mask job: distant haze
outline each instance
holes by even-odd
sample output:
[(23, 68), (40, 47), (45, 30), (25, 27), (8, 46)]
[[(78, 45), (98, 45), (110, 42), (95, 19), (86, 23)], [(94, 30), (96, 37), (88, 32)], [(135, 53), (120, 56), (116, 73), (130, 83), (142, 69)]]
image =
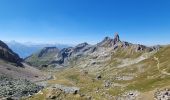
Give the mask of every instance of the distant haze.
[(45, 47), (56, 47), (60, 49), (65, 48), (69, 46), (70, 46), (72, 45), (60, 44), (45, 44), (31, 43), (21, 43), (14, 41), (10, 41), (12, 42), (6, 42), (9, 47), (15, 52), (18, 54), (19, 54), (20, 57), (24, 58), (29, 56), (34, 53), (38, 52), (40, 50)]

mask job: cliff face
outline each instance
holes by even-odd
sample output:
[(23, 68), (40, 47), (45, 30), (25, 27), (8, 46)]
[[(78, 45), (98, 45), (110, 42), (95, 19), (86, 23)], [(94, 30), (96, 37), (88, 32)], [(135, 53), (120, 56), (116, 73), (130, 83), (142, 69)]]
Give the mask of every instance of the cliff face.
[(22, 66), (21, 61), (22, 63), (22, 59), (17, 55), (19, 54), (17, 54), (10, 49), (4, 42), (0, 41), (0, 59), (13, 63), (14, 63), (18, 66)]

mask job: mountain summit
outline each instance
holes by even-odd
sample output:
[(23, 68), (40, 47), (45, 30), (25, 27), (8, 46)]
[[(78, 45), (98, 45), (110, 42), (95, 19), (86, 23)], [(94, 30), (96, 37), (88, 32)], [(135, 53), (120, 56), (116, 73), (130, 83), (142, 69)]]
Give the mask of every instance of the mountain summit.
[(116, 32), (113, 40), (114, 40), (114, 44), (118, 43), (119, 42), (120, 42), (119, 34)]

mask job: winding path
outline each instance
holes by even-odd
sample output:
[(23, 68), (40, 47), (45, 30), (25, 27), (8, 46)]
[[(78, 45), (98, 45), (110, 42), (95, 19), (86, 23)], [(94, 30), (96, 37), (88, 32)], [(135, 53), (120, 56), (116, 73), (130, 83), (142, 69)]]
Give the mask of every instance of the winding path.
[(157, 63), (157, 68), (161, 73), (162, 74), (166, 75), (170, 75), (170, 73), (167, 72), (163, 70), (160, 70), (160, 63), (159, 58), (155, 57), (154, 58), (154, 59)]

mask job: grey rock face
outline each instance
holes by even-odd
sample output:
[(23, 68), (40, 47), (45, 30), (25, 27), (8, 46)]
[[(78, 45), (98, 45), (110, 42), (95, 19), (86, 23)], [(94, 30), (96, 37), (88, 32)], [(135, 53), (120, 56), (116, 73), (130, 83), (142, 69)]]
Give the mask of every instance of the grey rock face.
[(72, 54), (73, 50), (73, 48), (71, 47), (69, 48), (65, 48), (61, 50), (56, 58), (52, 63), (62, 64), (68, 60)]
[(74, 57), (78, 57), (83, 56), (86, 52), (90, 51), (91, 47), (90, 45), (86, 43), (81, 43), (83, 44), (80, 44), (73, 48), (74, 47), (65, 48), (61, 50), (56, 58), (52, 63), (62, 64), (67, 63), (70, 59)]
[(21, 61), (22, 63), (22, 59), (17, 55), (19, 54), (14, 53), (4, 42), (0, 41), (0, 58), (7, 61), (14, 63), (18, 64), (16, 65), (18, 66), (22, 66)]
[(115, 33), (114, 39), (112, 40), (114, 40), (114, 44), (119, 43), (117, 42), (121, 42), (119, 37), (118, 33)]

